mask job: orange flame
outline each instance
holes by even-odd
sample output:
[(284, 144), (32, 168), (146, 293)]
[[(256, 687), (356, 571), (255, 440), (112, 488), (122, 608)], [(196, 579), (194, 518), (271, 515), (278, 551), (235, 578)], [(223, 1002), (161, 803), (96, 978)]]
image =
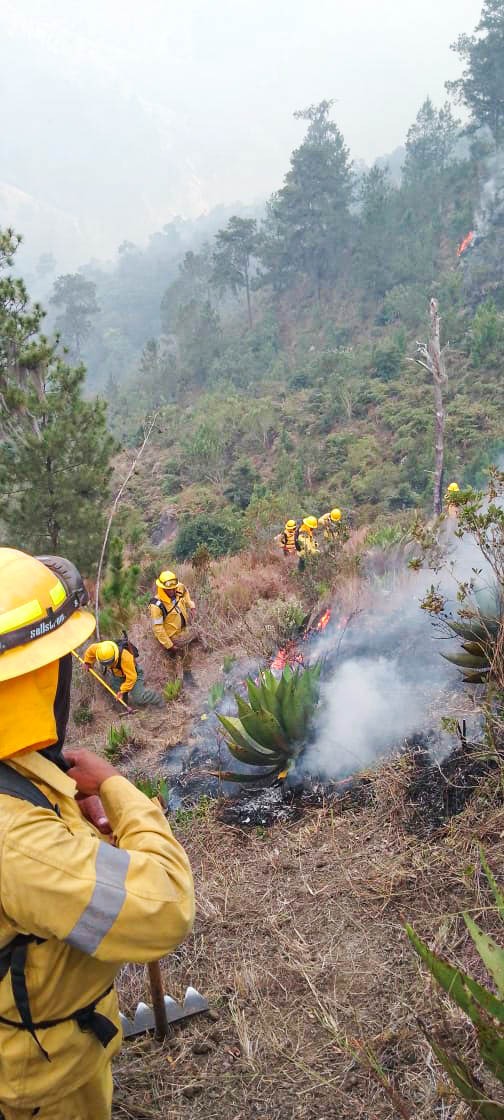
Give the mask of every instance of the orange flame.
[(295, 646), (291, 645), (279, 650), (276, 655), (271, 664), (272, 670), (283, 672), (287, 665), (298, 664), (304, 664), (304, 659), (303, 654), (296, 650)]
[(476, 235), (475, 231), (471, 230), (462, 241), (457, 250), (457, 257), (461, 257), (464, 253), (472, 244)]
[(315, 628), (319, 632), (324, 631), (328, 624), (330, 620), (332, 614), (331, 609), (328, 608), (323, 614), (319, 620)]

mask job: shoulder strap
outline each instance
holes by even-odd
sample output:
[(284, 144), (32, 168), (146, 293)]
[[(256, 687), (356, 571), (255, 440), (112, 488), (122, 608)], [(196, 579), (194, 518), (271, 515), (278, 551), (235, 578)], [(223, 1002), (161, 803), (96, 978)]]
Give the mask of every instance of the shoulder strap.
[(3, 762), (0, 762), (0, 794), (5, 794), (27, 802), (35, 806), (48, 809), (54, 812), (56, 811), (55, 807), (35, 784), (12, 768)]
[(166, 618), (168, 613), (169, 613), (167, 608), (165, 604), (157, 598), (153, 598), (149, 601), (151, 605), (154, 605), (160, 609), (164, 619)]

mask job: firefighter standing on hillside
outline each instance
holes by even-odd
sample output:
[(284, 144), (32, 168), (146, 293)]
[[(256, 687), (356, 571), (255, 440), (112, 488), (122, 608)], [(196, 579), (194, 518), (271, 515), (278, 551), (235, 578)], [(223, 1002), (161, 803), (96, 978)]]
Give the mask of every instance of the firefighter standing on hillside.
[[(191, 612), (195, 610), (195, 605), (185, 585), (180, 582), (174, 572), (166, 570), (162, 572), (156, 582), (156, 596), (150, 600), (149, 609), (153, 632), (158, 642), (174, 657), (178, 654), (182, 654), (187, 668), (187, 648), (196, 637), (190, 628)], [(183, 676), (184, 662), (181, 662), (181, 668)]]
[(305, 571), (307, 559), (319, 553), (318, 543), (314, 534), (318, 526), (318, 519), (313, 516), (307, 516), (303, 521), (300, 527), (298, 535), (299, 571)]
[(296, 556), (298, 549), (298, 532), (299, 528), (297, 522), (293, 519), (289, 519), (286, 523), (283, 531), (274, 539), (279, 543), (283, 550), (284, 556)]
[(454, 499), (460, 492), (460, 488), (457, 482), (452, 482), (448, 487), (445, 496), (444, 502), (447, 514), (450, 519), (458, 519), (458, 503)]
[(164, 702), (162, 696), (154, 690), (145, 687), (143, 670), (137, 663), (138, 652), (125, 635), (125, 639), (118, 642), (110, 641), (104, 641), (90, 645), (84, 655), (85, 668), (92, 668), (97, 663), (105, 675), (109, 670), (111, 674), (111, 683), (118, 699), (131, 706), (163, 706)]
[[(69, 712), (73, 649), (83, 644), (95, 629), (94, 617), (83, 608), (88, 598), (75, 566), (59, 557), (35, 558), (7, 547), (0, 549), (0, 849), (0, 1111), (7, 1120), (110, 1120), (112, 1093), (111, 1060), (120, 1048), (121, 1035), (114, 981), (121, 965), (129, 961), (148, 963), (174, 950), (191, 929), (195, 907), (192, 879), (187, 856), (173, 836), (160, 805), (136, 789), (105, 760), (84, 749), (62, 752)], [(97, 828), (114, 835), (114, 843), (101, 838)]]

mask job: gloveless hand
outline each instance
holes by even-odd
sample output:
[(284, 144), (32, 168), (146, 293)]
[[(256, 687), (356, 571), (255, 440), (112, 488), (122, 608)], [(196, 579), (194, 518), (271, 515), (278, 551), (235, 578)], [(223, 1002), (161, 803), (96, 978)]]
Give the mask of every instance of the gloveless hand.
[(83, 747), (79, 749), (67, 748), (64, 751), (64, 757), (69, 766), (68, 774), (76, 783), (79, 793), (87, 797), (98, 795), (103, 782), (119, 773), (109, 762)]

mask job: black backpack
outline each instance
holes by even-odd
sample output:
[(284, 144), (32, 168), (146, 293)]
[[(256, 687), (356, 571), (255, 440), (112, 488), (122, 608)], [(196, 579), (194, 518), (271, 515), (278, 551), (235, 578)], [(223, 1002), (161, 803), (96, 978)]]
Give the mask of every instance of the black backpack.
[(119, 651), (119, 657), (117, 667), (122, 670), (121, 660), (123, 651), (127, 650), (131, 654), (136, 662), (139, 656), (139, 649), (129, 638), (127, 632), (123, 629), (123, 637), (115, 641), (115, 643), (118, 647)]
[[(20, 1017), (20, 1022), (9, 1020), (0, 1016), (0, 1024), (29, 1032), (45, 1058), (51, 1060), (37, 1038), (36, 1031), (46, 1029), (66, 1021), (75, 1020), (83, 1031), (90, 1029), (105, 1049), (117, 1033), (117, 1028), (109, 1019), (96, 1011), (96, 1006), (112, 989), (112, 985), (91, 1004), (61, 1019), (33, 1023), (25, 975), (28, 944), (42, 944), (44, 939), (32, 934), (17, 934), (7, 945), (0, 949), (0, 982), (10, 973), (12, 989), (15, 1005)], [(37, 807), (48, 809), (60, 816), (59, 807), (51, 803), (38, 787), (28, 779), (4, 763), (0, 761), (0, 793), (25, 801)]]

